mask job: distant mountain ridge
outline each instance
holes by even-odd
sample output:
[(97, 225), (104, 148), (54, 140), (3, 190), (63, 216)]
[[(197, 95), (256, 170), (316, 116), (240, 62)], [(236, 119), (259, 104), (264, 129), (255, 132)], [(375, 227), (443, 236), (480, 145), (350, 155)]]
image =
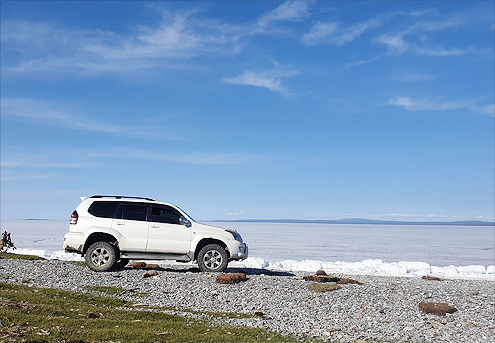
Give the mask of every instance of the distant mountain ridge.
[(355, 218), (345, 218), (347, 219), (325, 220), (310, 220), (288, 219), (248, 219), (226, 220), (215, 220), (215, 222), (250, 222), (273, 223), (283, 223), (326, 224), (350, 224), (381, 225), (441, 225), (464, 226), (495, 226), (495, 222), (475, 221), (452, 221), (448, 222), (424, 221), (394, 221), (378, 220)]

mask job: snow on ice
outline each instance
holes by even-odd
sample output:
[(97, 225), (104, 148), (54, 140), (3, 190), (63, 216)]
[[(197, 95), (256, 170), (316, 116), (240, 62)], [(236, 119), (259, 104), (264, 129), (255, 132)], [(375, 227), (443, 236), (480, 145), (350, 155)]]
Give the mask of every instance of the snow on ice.
[[(312, 224), (248, 223), (208, 223), (227, 228), (237, 228), (249, 246), (251, 256), (243, 261), (229, 263), (229, 267), (301, 272), (314, 272), (320, 269), (328, 273), (360, 275), (420, 277), (426, 275), (444, 278), (462, 278), (495, 280), (494, 255), (494, 227), (380, 226)], [(68, 223), (64, 221), (2, 221), (1, 230), (10, 232), (17, 249), (15, 253), (36, 255), (50, 259), (71, 260), (83, 260), (80, 255), (64, 252), (62, 248), (63, 236), (68, 231)], [(171, 263), (169, 260), (158, 263)]]

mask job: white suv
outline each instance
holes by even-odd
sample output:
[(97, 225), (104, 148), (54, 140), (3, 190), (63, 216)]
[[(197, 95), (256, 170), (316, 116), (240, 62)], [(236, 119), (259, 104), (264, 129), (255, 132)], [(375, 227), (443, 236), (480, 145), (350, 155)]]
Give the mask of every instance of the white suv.
[(131, 260), (174, 260), (182, 262), (196, 261), (202, 271), (217, 272), (223, 271), (230, 260), (242, 260), (248, 257), (248, 247), (237, 232), (198, 223), (176, 206), (146, 198), (96, 195), (91, 197), (81, 197), (81, 202), (71, 216), (69, 231), (64, 237), (64, 249), (69, 252), (75, 252), (83, 255), (89, 268), (96, 271), (106, 271), (124, 266)]

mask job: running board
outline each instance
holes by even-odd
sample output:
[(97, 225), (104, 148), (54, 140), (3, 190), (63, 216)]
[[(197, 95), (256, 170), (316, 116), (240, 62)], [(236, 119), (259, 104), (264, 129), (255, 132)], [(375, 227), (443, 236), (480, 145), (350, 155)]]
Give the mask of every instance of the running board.
[(148, 253), (143, 253), (121, 252), (121, 258), (137, 260), (174, 260), (182, 262), (189, 262), (193, 260), (189, 255), (185, 254), (170, 254)]

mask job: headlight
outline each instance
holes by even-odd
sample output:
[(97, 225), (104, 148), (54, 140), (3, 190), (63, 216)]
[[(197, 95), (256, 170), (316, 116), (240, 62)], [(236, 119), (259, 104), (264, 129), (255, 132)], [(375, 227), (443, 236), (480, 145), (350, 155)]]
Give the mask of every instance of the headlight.
[(237, 231), (233, 230), (225, 230), (230, 233), (231, 233), (235, 240), (239, 241), (239, 242), (243, 243), (243, 241), (241, 236)]

